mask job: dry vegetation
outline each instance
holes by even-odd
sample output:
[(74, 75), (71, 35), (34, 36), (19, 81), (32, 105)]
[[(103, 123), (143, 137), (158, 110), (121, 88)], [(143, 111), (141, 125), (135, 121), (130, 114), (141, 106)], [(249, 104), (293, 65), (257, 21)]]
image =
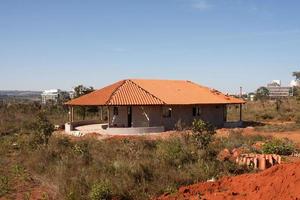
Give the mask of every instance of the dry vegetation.
[[(166, 193), (174, 193), (178, 187), (227, 175), (235, 175), (251, 171), (251, 169), (240, 167), (229, 161), (219, 161), (217, 157), (218, 153), (225, 148), (231, 150), (235, 148), (243, 148), (252, 151), (252, 145), (259, 141), (266, 141), (270, 139), (257, 135), (245, 136), (239, 132), (232, 132), (228, 138), (213, 138), (204, 148), (199, 144), (199, 140), (208, 140), (200, 135), (190, 135), (183, 132), (179, 136), (164, 140), (149, 140), (145, 137), (139, 139), (135, 138), (109, 139), (100, 141), (92, 139), (73, 140), (59, 135), (52, 135), (47, 146), (37, 139), (33, 122), (42, 109), (52, 123), (60, 123), (67, 120), (67, 110), (61, 106), (55, 106), (43, 108), (36, 104), (2, 104), (0, 110), (0, 199), (32, 199), (36, 198), (48, 199), (148, 199)], [(286, 104), (284, 101), (278, 111), (273, 103), (261, 102), (249, 103), (245, 109), (244, 118), (249, 121), (266, 121), (275, 120), (290, 121), (297, 120), (297, 112), (299, 112), (299, 103), (295, 100), (289, 100)], [(270, 140), (266, 148), (270, 151), (277, 148), (278, 144), (290, 151), (293, 147)], [(235, 117), (236, 108), (231, 108), (230, 113), (231, 118)], [(266, 113), (272, 117), (268, 119), (263, 118)], [(284, 126), (298, 128), (298, 124)], [(262, 128), (267, 126), (260, 126), (256, 129)]]
[[(249, 102), (243, 106), (243, 120), (246, 121), (246, 125), (254, 126), (257, 130), (266, 131), (289, 131), (298, 130), (300, 127), (299, 123), (300, 121), (300, 101), (296, 98), (291, 98), (289, 99), (266, 101), (267, 100), (261, 101)], [(239, 108), (235, 106), (230, 106), (228, 109), (228, 120), (230, 121), (238, 119), (239, 115)]]

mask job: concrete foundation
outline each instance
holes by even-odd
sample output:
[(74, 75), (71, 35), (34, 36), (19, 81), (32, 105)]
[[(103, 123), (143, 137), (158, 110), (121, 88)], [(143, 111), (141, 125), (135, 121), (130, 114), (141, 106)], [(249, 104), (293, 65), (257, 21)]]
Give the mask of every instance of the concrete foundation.
[(120, 128), (116, 127), (108, 127), (108, 124), (101, 124), (94, 120), (89, 120), (91, 121), (82, 121), (67, 123), (65, 125), (65, 132), (71, 134), (75, 136), (81, 136), (90, 133), (95, 133), (107, 135), (136, 135), (143, 134), (156, 133), (160, 133), (165, 131), (165, 129), (163, 126), (155, 127), (124, 127)]
[(103, 131), (107, 134), (112, 135), (137, 135), (141, 134), (156, 133), (160, 133), (165, 131), (164, 127), (133, 127), (129, 128), (109, 128)]

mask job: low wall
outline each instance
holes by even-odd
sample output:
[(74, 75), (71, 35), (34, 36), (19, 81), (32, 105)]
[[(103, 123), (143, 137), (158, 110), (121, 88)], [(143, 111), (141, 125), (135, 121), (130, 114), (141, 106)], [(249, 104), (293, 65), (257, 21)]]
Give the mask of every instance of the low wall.
[[(65, 124), (65, 132), (69, 133), (76, 136), (87, 133), (92, 132), (98, 132), (102, 134), (113, 135), (140, 135), (150, 133), (158, 133), (166, 131), (164, 130), (166, 129), (162, 126), (156, 127), (127, 127), (129, 128), (123, 127), (112, 127), (108, 128), (108, 123), (100, 124), (99, 120), (85, 120), (87, 121), (82, 121), (70, 122)], [(75, 131), (76, 127), (88, 125), (92, 125), (95, 124), (99, 124), (99, 130), (92, 130), (94, 129), (82, 131), (76, 130)]]
[(69, 132), (68, 133), (72, 131), (74, 131), (77, 126), (81, 126), (94, 124), (98, 124), (101, 122), (98, 120), (85, 120), (81, 121), (69, 122), (65, 124), (65, 132)]
[(162, 126), (158, 127), (139, 127), (121, 128), (106, 128), (108, 129), (104, 130), (104, 133), (106, 133), (110, 135), (137, 135), (149, 133), (158, 133), (166, 131), (164, 130), (166, 129)]

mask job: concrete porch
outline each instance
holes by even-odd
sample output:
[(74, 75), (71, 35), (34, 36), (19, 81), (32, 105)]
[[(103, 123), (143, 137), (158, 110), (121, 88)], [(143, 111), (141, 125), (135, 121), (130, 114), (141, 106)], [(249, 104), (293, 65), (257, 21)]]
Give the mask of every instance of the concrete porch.
[(96, 133), (104, 135), (140, 135), (152, 133), (158, 133), (166, 131), (164, 130), (166, 129), (162, 126), (150, 127), (108, 127), (108, 123), (100, 123), (96, 120), (89, 120), (91, 121), (86, 120), (88, 121), (84, 121), (70, 122), (65, 124), (65, 132), (72, 135), (77, 136), (82, 136), (89, 133)]

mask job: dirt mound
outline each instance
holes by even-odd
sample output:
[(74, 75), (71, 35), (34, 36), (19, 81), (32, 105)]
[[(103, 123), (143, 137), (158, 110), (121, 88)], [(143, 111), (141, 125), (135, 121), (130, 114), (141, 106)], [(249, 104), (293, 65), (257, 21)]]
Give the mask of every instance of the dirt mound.
[(223, 200), (223, 199), (246, 200), (254, 200), (258, 199), (263, 200), (279, 199), (284, 200), (294, 199), (292, 200), (300, 199), (300, 162), (295, 163), (278, 165), (257, 174), (249, 174), (233, 177), (225, 177), (216, 182), (210, 182), (202, 183), (180, 188), (177, 194), (167, 194), (157, 199), (158, 200), (192, 199)]

